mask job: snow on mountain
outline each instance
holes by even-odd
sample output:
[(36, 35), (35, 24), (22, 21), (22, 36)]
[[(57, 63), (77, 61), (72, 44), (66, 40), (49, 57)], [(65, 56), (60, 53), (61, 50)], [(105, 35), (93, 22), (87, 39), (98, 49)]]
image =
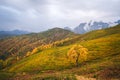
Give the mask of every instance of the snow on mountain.
[(97, 30), (106, 28), (114, 26), (120, 24), (120, 20), (119, 20), (116, 22), (109, 22), (109, 23), (101, 21), (91, 21), (93, 20), (90, 21), (86, 23), (80, 23), (80, 25), (74, 28), (73, 32), (80, 34), (82, 34), (93, 30)]
[(79, 34), (82, 33), (86, 32), (86, 29), (85, 31), (84, 26), (88, 23), (80, 23), (80, 25), (74, 28), (73, 32), (74, 30), (74, 32)]
[(110, 22), (109, 23), (109, 27), (113, 27), (114, 26), (119, 24), (114, 22), (112, 22), (114, 23)]

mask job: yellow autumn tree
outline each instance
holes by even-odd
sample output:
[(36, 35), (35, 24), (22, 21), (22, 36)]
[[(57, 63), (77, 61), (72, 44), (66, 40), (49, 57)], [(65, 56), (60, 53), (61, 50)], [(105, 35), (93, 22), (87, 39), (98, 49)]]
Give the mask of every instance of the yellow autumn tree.
[(75, 45), (68, 51), (67, 55), (70, 61), (76, 65), (77, 67), (79, 64), (79, 62), (82, 62), (86, 60), (87, 59), (88, 49), (80, 45)]
[(16, 58), (16, 60), (19, 60), (20, 59), (18, 55)]
[(31, 53), (29, 50), (26, 54), (26, 58), (27, 57), (32, 54)]
[(39, 49), (37, 47), (33, 49), (31, 53), (32, 54), (39, 52)]

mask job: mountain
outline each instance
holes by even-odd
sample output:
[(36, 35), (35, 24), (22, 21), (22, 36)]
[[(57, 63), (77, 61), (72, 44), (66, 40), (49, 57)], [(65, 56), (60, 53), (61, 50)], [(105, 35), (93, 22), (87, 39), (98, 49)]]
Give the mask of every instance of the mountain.
[(86, 32), (84, 28), (84, 26), (88, 23), (80, 23), (80, 25), (75, 28), (74, 27), (74, 32), (80, 34), (81, 33), (85, 33)]
[(20, 35), (27, 34), (30, 32), (19, 30), (14, 30), (12, 31), (0, 31), (0, 39), (8, 37)]
[[(2, 70), (0, 73), (0, 79), (3, 80), (10, 80), (8, 79), (15, 80), (76, 80), (77, 77), (81, 80), (83, 80), (79, 77), (91, 77), (95, 80), (119, 80), (120, 78), (120, 29), (120, 25), (118, 25), (113, 27), (97, 30), (91, 31), (87, 33), (83, 34), (79, 34), (77, 35), (72, 32), (60, 28), (56, 28), (50, 29), (47, 31), (39, 33), (34, 33), (25, 35), (17, 36), (11, 38), (5, 39), (0, 40), (0, 52), (3, 51), (7, 52), (8, 51), (12, 53), (11, 54), (8, 58), (4, 60), (0, 60), (0, 66)], [(77, 67), (75, 64), (76, 55), (72, 55), (72, 58), (69, 59), (69, 57), (68, 52), (76, 45), (80, 45), (84, 47), (84, 48), (88, 50), (88, 53), (85, 61), (81, 59), (84, 57), (87, 55), (83, 55), (80, 59), (79, 64)], [(76, 50), (74, 50), (70, 53), (75, 53)], [(12, 48), (16, 52), (11, 52)], [(21, 49), (22, 53), (17, 51)], [(27, 55), (26, 53), (25, 49), (26, 50), (27, 50)], [(24, 44), (24, 47), (23, 45), (19, 44)], [(24, 54), (23, 58), (22, 54)], [(30, 50), (27, 49), (31, 48)], [(1, 63), (3, 62), (4, 64)]]
[(65, 31), (66, 30), (72, 31), (72, 29), (68, 27), (64, 27)]
[(120, 20), (119, 20), (114, 23), (120, 24)]
[[(0, 41), (0, 59), (6, 59), (10, 56), (15, 55), (13, 56), (18, 55), (22, 57), (25, 55), (26, 55), (27, 52), (32, 50), (33, 49), (38, 46), (47, 44), (57, 41), (67, 38), (69, 38), (75, 36), (75, 34), (73, 32), (59, 28), (52, 28), (54, 29), (50, 29), (47, 31), (42, 32), (38, 33), (33, 33), (24, 35), (16, 36), (8, 38), (2, 39)], [(16, 31), (15, 32), (16, 34)]]
[(118, 22), (110, 22), (108, 23), (100, 21), (99, 22), (95, 21), (91, 21), (87, 23), (80, 23), (80, 25), (74, 28), (73, 32), (74, 32), (78, 34), (82, 34), (93, 30), (97, 30), (106, 28), (114, 26), (118, 24), (120, 24), (120, 20), (116, 21)]

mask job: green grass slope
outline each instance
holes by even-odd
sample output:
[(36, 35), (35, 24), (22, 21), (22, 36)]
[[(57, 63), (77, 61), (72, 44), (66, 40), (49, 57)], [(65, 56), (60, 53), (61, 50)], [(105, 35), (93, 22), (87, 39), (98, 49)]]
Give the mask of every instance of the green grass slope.
[(112, 34), (120, 33), (120, 29), (119, 26), (120, 25), (116, 26), (104, 29), (100, 30), (95, 30), (82, 35), (79, 37), (85, 40), (89, 40), (98, 38), (108, 36)]
[[(110, 80), (107, 78), (118, 79), (120, 78), (120, 40), (120, 25), (106, 29), (94, 31), (81, 35), (77, 38), (74, 39), (67, 42), (65, 43), (69, 43), (69, 44), (61, 46), (52, 47), (36, 53), (30, 56), (19, 61), (15, 64), (6, 69), (9, 71), (12, 72), (16, 72), (35, 73), (43, 73), (46, 71), (55, 71), (64, 70), (60, 72), (62, 72), (74, 74), (83, 75), (94, 77), (96, 78)], [(85, 47), (89, 50), (89, 54), (87, 60), (79, 65), (80, 66), (76, 68), (74, 65), (70, 63), (67, 57), (67, 54), (68, 50), (75, 44), (79, 44)]]

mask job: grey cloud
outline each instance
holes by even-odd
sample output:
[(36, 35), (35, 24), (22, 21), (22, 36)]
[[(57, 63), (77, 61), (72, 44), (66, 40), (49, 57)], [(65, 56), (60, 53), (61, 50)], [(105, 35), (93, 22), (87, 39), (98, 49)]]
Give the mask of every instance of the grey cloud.
[[(0, 6), (4, 6), (4, 8), (0, 7), (0, 29), (14, 29), (18, 28), (19, 29), (23, 29), (32, 31), (42, 31), (47, 29), (50, 28), (59, 26), (60, 27), (68, 26), (73, 27), (77, 26), (80, 22), (88, 21), (92, 19), (97, 20), (108, 20), (108, 22), (110, 18), (115, 19), (119, 19), (120, 17), (120, 10), (119, 6), (120, 0), (82, 0), (0, 0)], [(4, 26), (6, 27), (3, 27)]]
[(3, 29), (10, 29), (10, 26), (14, 26), (17, 21), (17, 17), (16, 19), (17, 15), (14, 10), (15, 9), (11, 10), (9, 10), (11, 9), (3, 6), (0, 6), (0, 27), (1, 31)]

